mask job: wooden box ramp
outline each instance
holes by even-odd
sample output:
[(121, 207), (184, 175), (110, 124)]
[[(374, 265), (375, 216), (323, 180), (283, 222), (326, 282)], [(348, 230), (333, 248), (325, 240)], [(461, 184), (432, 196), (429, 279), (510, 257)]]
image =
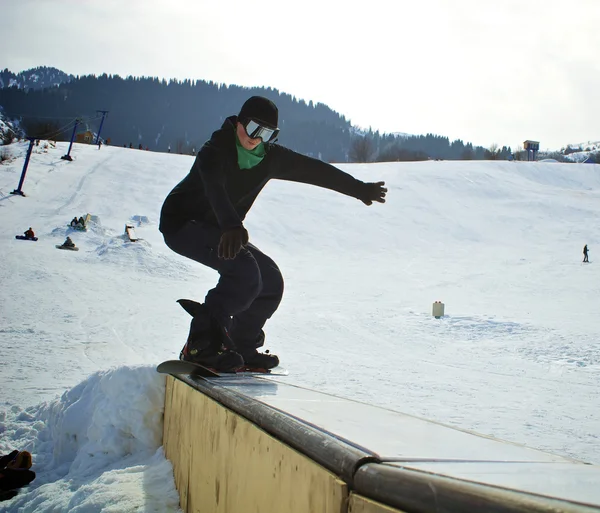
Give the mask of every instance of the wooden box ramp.
[[(310, 511), (328, 513), (341, 513), (348, 496), (348, 488), (345, 482), (336, 475), (259, 427), (206, 394), (199, 393), (182, 381), (167, 377), (164, 434), (164, 453), (172, 462), (182, 510), (188, 513), (230, 512), (301, 513)], [(254, 411), (255, 417), (268, 424), (278, 422), (259, 407)], [(289, 433), (295, 430), (282, 428)]]
[(252, 377), (212, 378), (168, 377), (165, 404), (164, 444), (166, 456), (172, 461), (183, 510), (209, 512), (294, 512), (379, 513), (400, 512), (411, 513), (483, 511), (496, 512), (577, 512), (600, 511), (600, 468), (519, 445), (490, 438), (423, 419), (287, 384), (282, 379)]

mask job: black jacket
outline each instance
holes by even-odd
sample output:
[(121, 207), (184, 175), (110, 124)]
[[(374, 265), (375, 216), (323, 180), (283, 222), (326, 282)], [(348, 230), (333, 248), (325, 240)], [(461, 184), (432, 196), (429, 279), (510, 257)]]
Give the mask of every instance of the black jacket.
[(262, 161), (253, 168), (241, 170), (238, 165), (235, 137), (236, 117), (232, 116), (225, 121), (221, 129), (214, 132), (210, 140), (205, 143), (199, 152), (190, 172), (168, 195), (162, 207), (159, 229), (163, 233), (173, 233), (183, 226), (188, 220), (196, 220), (214, 224), (224, 230), (240, 226), (259, 193), (270, 179), (275, 178), (310, 184), (330, 189), (361, 200), (367, 192), (365, 183), (329, 164), (319, 160), (302, 155), (277, 144), (265, 143), (266, 154)]

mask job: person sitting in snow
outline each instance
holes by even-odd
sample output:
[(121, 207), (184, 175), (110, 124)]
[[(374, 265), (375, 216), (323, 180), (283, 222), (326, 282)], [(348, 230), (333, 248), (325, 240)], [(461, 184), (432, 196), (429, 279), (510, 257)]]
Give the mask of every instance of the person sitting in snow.
[(168, 247), (179, 254), (217, 271), (221, 275), (217, 285), (207, 293), (203, 305), (186, 299), (179, 302), (193, 317), (188, 338), (179, 358), (225, 372), (234, 371), (242, 367), (268, 369), (276, 367), (280, 362), (276, 355), (256, 351), (264, 344), (265, 336), (263, 326), (279, 307), (284, 288), (282, 275), (275, 262), (251, 243), (243, 221), (259, 193), (271, 178), (319, 186), (357, 199), (366, 205), (385, 202), (387, 190), (383, 181), (366, 183), (323, 161), (300, 154), (275, 143), (279, 132), (277, 106), (265, 97), (253, 96), (244, 103), (238, 115), (229, 116), (223, 124), (201, 148), (189, 173), (168, 195), (162, 206), (159, 228)]
[(75, 245), (71, 238), (68, 235), (64, 243), (63, 244), (64, 247), (71, 247), (69, 248), (75, 247)]
[(72, 227), (76, 227), (78, 223), (78, 221), (77, 217), (74, 217), (70, 224)]
[(85, 221), (83, 217), (80, 217), (77, 223), (78, 227), (83, 228), (85, 228)]
[(29, 229), (24, 232), (24, 234), (26, 238), (33, 239), (35, 236), (34, 232), (30, 226)]

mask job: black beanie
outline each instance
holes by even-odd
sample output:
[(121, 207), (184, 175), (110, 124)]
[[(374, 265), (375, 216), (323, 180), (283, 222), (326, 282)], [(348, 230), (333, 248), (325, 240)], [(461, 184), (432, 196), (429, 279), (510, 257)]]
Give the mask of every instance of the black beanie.
[(239, 121), (243, 121), (251, 119), (256, 121), (260, 121), (270, 128), (278, 128), (278, 110), (275, 104), (270, 100), (264, 97), (258, 96), (253, 96), (246, 101), (243, 105), (238, 116)]

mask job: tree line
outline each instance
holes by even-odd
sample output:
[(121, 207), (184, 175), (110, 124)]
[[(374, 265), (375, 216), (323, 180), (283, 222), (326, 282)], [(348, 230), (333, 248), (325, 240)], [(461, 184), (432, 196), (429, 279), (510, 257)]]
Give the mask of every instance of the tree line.
[[(332, 162), (404, 161), (434, 159), (456, 160), (507, 159), (512, 152), (510, 148), (493, 146), (487, 149), (461, 140), (450, 141), (448, 137), (433, 134), (405, 136), (370, 131), (359, 133), (345, 117), (322, 104), (305, 101), (271, 88), (250, 88), (226, 85), (200, 80), (168, 80), (150, 77), (107, 75), (68, 76), (53, 68), (38, 68), (36, 73), (61, 84), (41, 88), (25, 87), (0, 87), (0, 101), (5, 117), (18, 120), (28, 137), (41, 137), (51, 133), (56, 140), (69, 140), (74, 118), (80, 119), (79, 131), (89, 130), (97, 134), (100, 122), (99, 110), (109, 110), (100, 135), (115, 145), (141, 147), (156, 151), (170, 151), (178, 153), (194, 153), (223, 122), (227, 116), (236, 114), (245, 100), (252, 95), (266, 96), (277, 104), (280, 112), (280, 143), (302, 153)], [(18, 77), (8, 75), (8, 70), (4, 70), (5, 83)]]
[[(79, 77), (61, 85), (37, 90), (12, 87), (0, 88), (0, 104), (3, 108), (5, 117), (18, 120), (30, 137), (33, 131), (54, 130), (77, 118), (83, 120), (79, 129), (97, 132), (100, 122), (97, 110), (109, 110), (102, 129), (102, 138), (111, 138), (111, 143), (117, 145), (141, 145), (155, 151), (181, 150), (187, 152), (198, 149), (223, 122), (227, 116), (237, 114), (244, 101), (253, 94), (265, 96), (276, 102), (280, 113), (281, 143), (297, 151), (331, 161), (345, 161), (351, 139), (351, 125), (349, 120), (322, 104), (305, 101), (271, 88), (251, 88), (224, 85), (211, 82), (186, 80), (181, 81), (144, 77), (126, 77), (105, 74)], [(64, 130), (56, 137), (60, 140), (68, 140), (71, 134)]]
[(474, 146), (470, 143), (465, 143), (459, 139), (452, 141), (447, 137), (433, 134), (419, 135), (405, 135), (381, 134), (369, 131), (369, 133), (355, 136), (352, 141), (349, 156), (351, 162), (381, 162), (435, 160), (506, 160), (513, 154), (510, 147), (493, 145), (489, 148)]

